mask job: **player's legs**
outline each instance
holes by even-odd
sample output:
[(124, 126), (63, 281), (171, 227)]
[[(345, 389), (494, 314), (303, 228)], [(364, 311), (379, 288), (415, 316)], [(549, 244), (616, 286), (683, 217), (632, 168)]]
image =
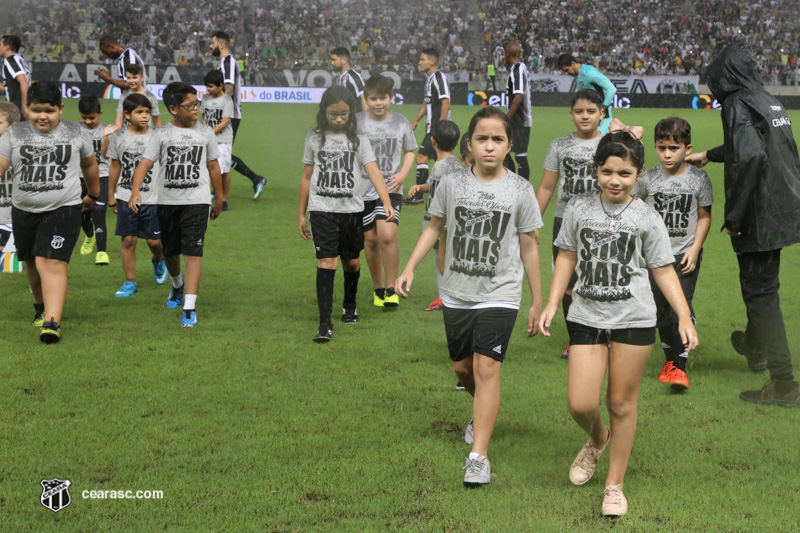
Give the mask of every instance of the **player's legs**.
[(380, 248), (380, 256), (386, 280), (386, 287), (393, 287), (398, 276), (399, 264), (399, 256), (398, 227), (397, 223), (384, 220), (377, 220), (377, 232)]
[(453, 369), (459, 380), (467, 391), (473, 396), (475, 395), (475, 381), (474, 374), (473, 355), (465, 359), (453, 362)]
[[(185, 292), (187, 300), (192, 295), (196, 296), (198, 293), (202, 271), (202, 256), (184, 255), (185, 279)], [(194, 307), (189, 308), (194, 310)]]
[(25, 260), (27, 279), (28, 277), (28, 282), (35, 304), (39, 304), (43, 305), (44, 303), (42, 292), (42, 288), (41, 279), (38, 271), (36, 267), (35, 257), (34, 259)]
[(152, 261), (156, 262), (164, 260), (164, 256), (163, 251), (162, 244), (160, 239), (147, 239), (146, 241), (149, 248), (152, 254)]
[(222, 174), (222, 202), (228, 202), (230, 188), (231, 182), (230, 174), (231, 173), (227, 172)]
[(605, 445), (608, 437), (608, 430), (603, 421), (599, 410), (602, 387), (608, 364), (608, 349), (606, 344), (576, 344), (572, 342), (568, 366), (567, 401), (569, 412), (573, 419), (589, 436), (595, 448), (600, 449)]
[(41, 291), (45, 308), (45, 319), (52, 322), (60, 323), (66, 299), (68, 281), (67, 274), (68, 263), (64, 261), (37, 256), (35, 259), (35, 268), (38, 272), (41, 285)]
[(370, 229), (366, 229), (364, 233), (364, 254), (375, 290), (380, 293), (381, 299), (383, 295), (382, 292), (386, 286), (383, 276), (381, 250), (379, 243), (377, 227), (377, 222)]
[(108, 197), (108, 176), (100, 177), (100, 195), (94, 206), (90, 211), (96, 239), (96, 243), (98, 255), (96, 260), (96, 264), (108, 264), (107, 251), (107, 234), (106, 213), (107, 209), (106, 200)]
[(471, 451), (487, 457), (489, 442), (494, 429), (499, 411), (501, 390), (500, 389), (500, 373), (502, 362), (483, 355), (475, 353), (473, 359), (474, 392), (473, 397), (473, 423), (474, 439), (473, 446)]
[(138, 241), (138, 237), (133, 235), (122, 236), (121, 247), (121, 258), (123, 270), (126, 281), (135, 281), (136, 275), (136, 256), (135, 249)]
[[(255, 190), (260, 183), (262, 188), (266, 183), (266, 179), (252, 171), (241, 159), (234, 155), (231, 155), (231, 168), (232, 168), (249, 179), (250, 179), (253, 184)], [(234, 142), (242, 119), (233, 118), (231, 122), (233, 132)]]
[[(429, 172), (429, 162), (431, 158), (435, 159), (436, 153), (432, 146), (430, 138), (430, 134), (426, 134), (415, 159), (416, 163), (416, 184), (421, 185), (427, 183)], [(414, 197), (405, 199), (403, 203), (417, 205), (423, 203), (423, 192), (418, 192)]]

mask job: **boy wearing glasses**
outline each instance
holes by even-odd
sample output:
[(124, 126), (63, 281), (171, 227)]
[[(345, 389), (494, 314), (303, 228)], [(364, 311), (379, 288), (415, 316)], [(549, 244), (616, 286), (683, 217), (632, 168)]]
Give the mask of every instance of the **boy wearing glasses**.
[[(129, 207), (136, 214), (141, 203), (140, 187), (155, 162), (159, 162), (157, 185), (157, 216), (161, 230), (161, 239), (166, 263), (172, 282), (172, 289), (165, 306), (170, 309), (179, 308), (183, 299), (182, 327), (195, 327), (198, 323), (195, 307), (202, 269), (203, 246), (211, 201), (209, 181), (213, 186), (216, 199), (210, 211), (210, 219), (216, 219), (222, 208), (222, 182), (219, 164), (219, 152), (213, 129), (198, 121), (200, 104), (193, 87), (181, 82), (174, 82), (165, 87), (163, 100), (173, 118), (172, 122), (156, 129), (134, 174)], [(186, 275), (184, 280), (181, 274), (180, 254), (184, 256)]]

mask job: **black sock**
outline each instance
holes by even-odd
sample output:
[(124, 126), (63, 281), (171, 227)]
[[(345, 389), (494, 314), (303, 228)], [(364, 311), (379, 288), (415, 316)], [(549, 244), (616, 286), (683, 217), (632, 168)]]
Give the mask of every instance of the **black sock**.
[(331, 324), (331, 318), (333, 295), (334, 286), (335, 270), (329, 269), (317, 268), (317, 296), (320, 320), (320, 324)]
[(35, 309), (37, 315), (39, 314), (43, 314), (45, 308), (44, 303), (38, 304), (40, 303), (34, 303), (33, 305)]
[(360, 270), (355, 272), (344, 272), (344, 306), (354, 306), (356, 303), (356, 298), (360, 274)]
[(671, 336), (671, 344), (672, 360), (674, 367), (686, 372), (686, 363), (688, 359), (688, 354), (685, 350), (683, 343), (681, 339), (677, 324), (675, 324), (670, 328)]
[(232, 162), (231, 167), (232, 168), (249, 179), (255, 184), (261, 177), (251, 170), (241, 159), (234, 155), (232, 155), (231, 158)]
[(565, 319), (566, 320), (572, 301), (572, 295), (570, 294), (565, 293), (563, 297), (562, 298), (562, 304), (563, 312)]
[(95, 228), (96, 242), (98, 252), (105, 252), (107, 247), (106, 216), (106, 208), (104, 204), (102, 208), (96, 207), (91, 210), (91, 218)]
[(673, 364), (674, 367), (679, 369), (685, 372), (686, 370), (686, 363), (688, 359), (688, 354), (683, 350), (682, 353), (674, 357)]
[(375, 288), (375, 293), (380, 299), (384, 299), (386, 295), (386, 290), (388, 289), (382, 288), (377, 288), (376, 290)]
[[(429, 174), (429, 168), (427, 163), (423, 164), (417, 164), (416, 171), (416, 184), (421, 185), (427, 183)], [(423, 192), (419, 192), (413, 197), (416, 199), (421, 200), (423, 196)]]
[(516, 155), (516, 159), (518, 167), (517, 173), (522, 177), (529, 181), (530, 177), (530, 169), (528, 165), (527, 155)]
[(92, 237), (94, 234), (94, 227), (92, 219), (92, 210), (87, 211), (83, 211), (81, 217), (81, 226), (83, 230), (87, 237)]

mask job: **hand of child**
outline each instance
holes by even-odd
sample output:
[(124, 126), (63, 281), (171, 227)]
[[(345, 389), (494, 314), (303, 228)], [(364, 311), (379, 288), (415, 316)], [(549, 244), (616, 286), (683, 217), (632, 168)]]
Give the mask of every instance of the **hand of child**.
[(548, 304), (544, 310), (539, 318), (538, 325), (539, 331), (546, 337), (552, 336), (550, 335), (549, 328), (556, 313), (558, 309), (558, 305), (553, 306), (553, 305)]
[(413, 271), (409, 273), (404, 271), (397, 279), (395, 283), (395, 292), (404, 298), (407, 298), (408, 296), (407, 292), (410, 292), (412, 283), (414, 278)]
[(210, 215), (210, 220), (214, 220), (220, 215), (223, 206), (222, 199), (217, 198), (211, 208)]
[(527, 338), (530, 338), (537, 335), (539, 331), (539, 309), (537, 305), (532, 305), (529, 310), (528, 315)]
[(411, 123), (412, 130), (414, 130), (415, 131), (418, 124), (418, 121), (416, 120)]
[(405, 176), (401, 177), (398, 173), (394, 175), (390, 176), (386, 184), (387, 190), (390, 193), (396, 193), (401, 190), (405, 180)]
[(114, 215), (118, 214), (118, 204), (114, 204), (113, 206), (109, 205), (109, 206)]
[(387, 221), (392, 220), (394, 220), (395, 214), (394, 208), (392, 207), (391, 203), (384, 203), (383, 205), (386, 218)]
[(679, 320), (678, 330), (683, 344), (687, 352), (691, 352), (698, 346), (699, 342), (698, 335), (694, 326), (691, 317), (687, 317), (687, 318)]
[(132, 212), (138, 213), (139, 206), (141, 203), (141, 196), (139, 191), (132, 191), (128, 204)]
[(419, 191), (420, 187), (420, 185), (413, 185), (413, 186), (409, 188), (408, 194), (408, 198), (410, 198), (414, 196)]
[(107, 136), (110, 135), (119, 129), (120, 129), (121, 126), (114, 124), (115, 125), (110, 125), (105, 127), (103, 131), (103, 136)]
[(95, 200), (94, 200), (87, 195), (82, 200), (82, 211), (87, 211), (93, 208), (96, 204)]
[(681, 271), (683, 274), (687, 274), (693, 272), (696, 267), (699, 253), (692, 248), (685, 253), (680, 263), (681, 265), (685, 265)]
[(308, 229), (308, 225), (306, 216), (299, 216), (298, 227), (301, 237), (306, 240), (309, 240), (311, 236), (311, 232)]

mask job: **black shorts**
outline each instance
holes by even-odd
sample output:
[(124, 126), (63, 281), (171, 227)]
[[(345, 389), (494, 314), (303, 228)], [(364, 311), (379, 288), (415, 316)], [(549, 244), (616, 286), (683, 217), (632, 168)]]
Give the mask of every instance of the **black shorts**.
[(519, 125), (512, 124), (512, 145), (511, 152), (517, 155), (527, 155), (531, 128)]
[(8, 230), (2, 229), (0, 229), (0, 247), (5, 247), (9, 240), (12, 232)]
[(12, 227), (19, 261), (24, 261), (39, 257), (63, 261), (68, 263), (81, 230), (81, 205), (64, 206), (51, 211), (36, 213), (25, 211), (12, 206)]
[(240, 117), (239, 119), (236, 118), (232, 118), (230, 122), (232, 127), (233, 137), (233, 138), (235, 142), (236, 135), (241, 121)]
[(437, 155), (435, 150), (432, 145), (430, 133), (426, 133), (426, 134), (419, 149), (419, 154), (429, 158), (429, 159), (436, 160)]
[(614, 342), (639, 346), (647, 346), (655, 343), (656, 335), (656, 327), (636, 328), (606, 329), (601, 329), (588, 326), (567, 320), (566, 322), (570, 340), (570, 345), (589, 345), (606, 344), (610, 342)]
[(517, 316), (518, 310), (500, 307), (494, 307), (479, 309), (456, 309), (445, 306), (443, 310), (445, 329), (450, 357), (452, 361), (460, 361), (469, 357), (476, 353), (486, 356), (503, 363)]
[(210, 209), (209, 205), (203, 204), (194, 204), (190, 205), (157, 205), (157, 212), (158, 223), (161, 230), (161, 238), (164, 255), (168, 257), (182, 254), (192, 256), (202, 257), (205, 234), (207, 227)]
[[(368, 231), (374, 228), (377, 220), (387, 220), (382, 203), (379, 199), (377, 200), (364, 201), (365, 206), (363, 214), (363, 220), (364, 230)], [(400, 213), (403, 202), (403, 198), (401, 194), (391, 193), (389, 196), (391, 204), (395, 212), (394, 218), (388, 221), (399, 225)]]
[(132, 212), (126, 201), (119, 201), (115, 234), (122, 237), (129, 236), (154, 240), (161, 239), (161, 232), (158, 220), (157, 205), (140, 205), (137, 213)]
[(309, 220), (311, 225), (313, 241), (317, 259), (340, 257), (344, 260), (359, 258), (364, 246), (364, 232), (362, 212), (346, 213), (309, 212)]
[[(553, 235), (552, 239), (554, 244), (558, 236), (563, 221), (562, 217), (554, 217), (553, 222)], [(577, 273), (574, 271), (568, 283), (567, 290), (572, 290), (577, 282), (578, 278)], [(555, 262), (560, 249), (553, 244), (552, 249), (552, 263), (551, 268), (555, 269), (554, 268)]]

